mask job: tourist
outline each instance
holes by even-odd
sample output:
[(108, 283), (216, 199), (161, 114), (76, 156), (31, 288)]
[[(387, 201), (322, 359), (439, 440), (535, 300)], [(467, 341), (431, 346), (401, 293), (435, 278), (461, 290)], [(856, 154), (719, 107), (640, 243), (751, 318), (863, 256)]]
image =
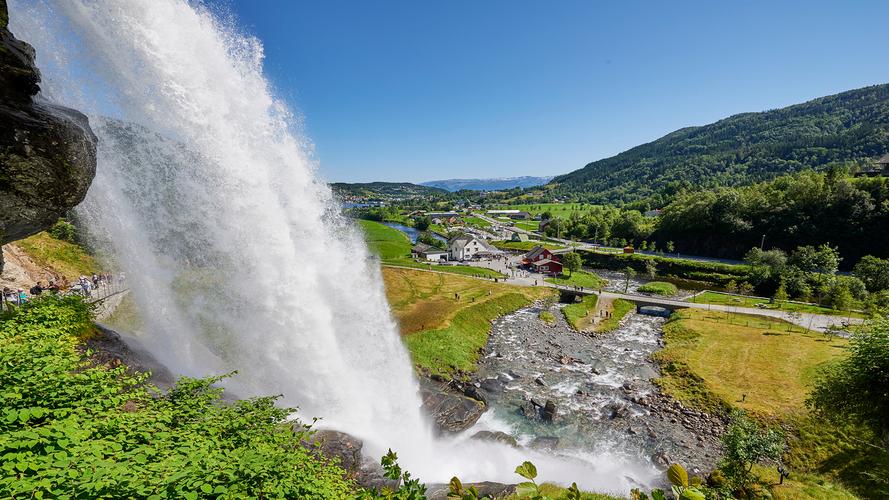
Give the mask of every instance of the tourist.
[(30, 288), (29, 293), (33, 296), (37, 296), (41, 295), (44, 289), (43, 288), (41, 282), (38, 281), (34, 286)]
[(20, 306), (28, 301), (27, 295), (23, 289), (18, 289), (18, 296), (17, 294), (18, 301), (18, 305)]

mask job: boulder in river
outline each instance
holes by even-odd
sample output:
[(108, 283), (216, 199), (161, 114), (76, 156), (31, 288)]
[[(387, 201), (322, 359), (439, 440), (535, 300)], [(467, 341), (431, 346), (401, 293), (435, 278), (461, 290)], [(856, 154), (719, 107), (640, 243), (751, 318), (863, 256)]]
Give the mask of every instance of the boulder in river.
[(429, 379), (421, 378), (421, 394), (424, 411), (432, 417), (439, 431), (445, 433), (453, 433), (460, 432), (474, 425), (486, 409), (484, 402), (470, 397), (456, 390), (446, 383), (435, 382)]
[(504, 444), (514, 447), (518, 447), (518, 442), (513, 436), (501, 431), (489, 431), (483, 430), (475, 433), (471, 438)]

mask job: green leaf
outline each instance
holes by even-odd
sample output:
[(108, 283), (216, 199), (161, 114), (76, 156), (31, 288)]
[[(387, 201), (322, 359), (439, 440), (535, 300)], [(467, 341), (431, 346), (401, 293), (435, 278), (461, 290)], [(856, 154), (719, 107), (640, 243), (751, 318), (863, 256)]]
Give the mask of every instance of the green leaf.
[(679, 498), (679, 500), (706, 500), (706, 496), (700, 491), (695, 488), (686, 488), (682, 493)]
[(537, 472), (536, 468), (533, 463), (526, 461), (515, 469), (515, 471), (520, 476), (530, 480), (534, 480), (537, 476)]
[(688, 479), (688, 475), (685, 469), (681, 465), (677, 464), (672, 464), (669, 468), (667, 472), (667, 476), (671, 484), (676, 486), (687, 487), (689, 486)]
[(200, 486), (201, 491), (206, 494), (209, 494), (213, 492), (213, 488), (210, 484), (204, 483)]
[(520, 499), (532, 497), (536, 496), (538, 492), (537, 485), (532, 482), (525, 482), (519, 483), (516, 487), (516, 497)]
[(651, 491), (651, 496), (652, 500), (666, 500), (665, 492), (660, 489), (656, 489)]

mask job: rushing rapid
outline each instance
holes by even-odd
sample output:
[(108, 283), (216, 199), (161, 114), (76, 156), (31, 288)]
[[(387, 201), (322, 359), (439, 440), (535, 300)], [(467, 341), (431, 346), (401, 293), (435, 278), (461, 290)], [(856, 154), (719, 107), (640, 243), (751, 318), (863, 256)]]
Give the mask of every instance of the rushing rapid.
[(87, 112), (99, 140), (99, 172), (79, 213), (102, 246), (125, 274), (146, 324), (143, 341), (160, 360), (179, 374), (202, 376), (239, 371), (224, 383), (235, 395), (281, 394), (283, 405), (298, 407), (301, 418), (322, 417), (321, 424), (363, 437), (371, 455), (395, 448), (406, 468), (426, 481), (447, 481), (453, 474), (467, 480), (515, 481), (514, 467), (524, 459), (535, 460), (543, 478), (625, 493), (628, 476), (648, 480), (649, 470), (609, 456), (589, 456), (582, 460), (554, 459), (496, 444), (435, 439), (423, 414), (411, 364), (387, 305), (378, 268), (354, 226), (339, 213), (328, 186), (317, 177), (309, 143), (298, 131), (298, 122), (262, 75), (263, 45), (205, 6), (181, 0), (79, 0), (35, 1), (12, 0), (12, 31), (35, 46), (44, 78), (43, 97)]

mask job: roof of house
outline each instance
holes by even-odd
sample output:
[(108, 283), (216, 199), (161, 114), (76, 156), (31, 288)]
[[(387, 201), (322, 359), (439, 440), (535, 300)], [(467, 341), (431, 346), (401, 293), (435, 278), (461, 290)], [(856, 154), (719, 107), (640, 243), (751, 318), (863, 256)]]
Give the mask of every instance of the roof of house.
[(877, 162), (881, 164), (889, 164), (889, 152), (878, 159)]
[(549, 264), (556, 264), (561, 266), (561, 264), (559, 261), (548, 259), (543, 259), (543, 260), (531, 262), (532, 267), (533, 266), (541, 266)]
[(528, 260), (533, 260), (535, 259), (541, 254), (548, 250), (544, 246), (537, 245), (530, 250), (525, 256)]
[(521, 233), (516, 231), (514, 232), (513, 232), (511, 237), (516, 238), (517, 238), (521, 241), (528, 241), (529, 239), (528, 235), (524, 233)]
[(412, 252), (420, 254), (439, 253), (447, 253), (447, 251), (438, 248), (421, 242), (412, 247)]

